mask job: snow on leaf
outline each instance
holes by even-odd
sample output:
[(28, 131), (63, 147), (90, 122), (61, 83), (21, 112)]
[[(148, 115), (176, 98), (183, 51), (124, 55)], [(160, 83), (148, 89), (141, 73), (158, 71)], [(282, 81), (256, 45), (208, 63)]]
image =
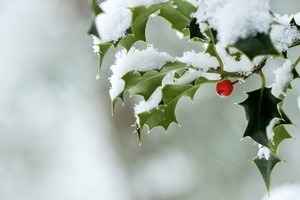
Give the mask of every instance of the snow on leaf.
[[(274, 168), (280, 161), (280, 159), (275, 155), (271, 153), (270, 154), (268, 158), (264, 157), (259, 157), (259, 156), (254, 159), (254, 162), (257, 167), (259, 170), (263, 178), (265, 184), (268, 190), (270, 189), (271, 175), (272, 172)], [(267, 147), (263, 147), (261, 148), (265, 148)]]
[(184, 96), (190, 97), (192, 99), (201, 85), (209, 81), (205, 79), (201, 78), (196, 81), (194, 85), (193, 84), (177, 85), (166, 85), (162, 90), (163, 95), (161, 104), (157, 107), (147, 112), (139, 113), (137, 116), (139, 125), (142, 129), (146, 124), (150, 130), (155, 127), (161, 126), (165, 129), (168, 129), (169, 125), (173, 122), (177, 123), (176, 115), (175, 114), (176, 106), (180, 98)]
[(197, 19), (198, 23), (204, 22), (204, 23), (208, 22), (211, 28), (217, 30), (218, 34), (218, 40), (225, 46), (233, 44), (239, 40), (237, 39), (244, 39), (257, 34), (255, 33), (268, 33), (270, 25), (272, 21), (272, 18), (270, 14), (270, 0), (266, 0), (262, 2), (261, 0), (253, 0), (249, 1), (245, 0), (202, 0), (198, 2), (198, 10), (194, 15)]
[(121, 94), (124, 89), (125, 85), (124, 80), (122, 80), (122, 77), (131, 71), (136, 71), (145, 72), (153, 70), (158, 70), (162, 68), (165, 64), (174, 60), (169, 54), (162, 52), (157, 51), (157, 50), (150, 46), (145, 49), (141, 50), (133, 48), (131, 48), (128, 52), (124, 49), (120, 51), (116, 54), (116, 59), (114, 65), (111, 66), (112, 74), (110, 78), (111, 86), (110, 91), (110, 95), (112, 100)]
[(142, 74), (136, 71), (130, 72), (123, 77), (123, 79), (125, 82), (125, 93), (131, 96), (135, 95), (139, 95), (143, 96), (146, 101), (158, 87), (162, 85), (162, 82), (167, 73), (174, 70), (176, 71), (179, 70), (184, 70), (186, 67), (186, 65), (182, 63), (176, 62), (172, 63), (167, 63), (167, 64), (163, 66), (161, 71), (154, 71), (154, 70), (146, 72), (147, 73)]

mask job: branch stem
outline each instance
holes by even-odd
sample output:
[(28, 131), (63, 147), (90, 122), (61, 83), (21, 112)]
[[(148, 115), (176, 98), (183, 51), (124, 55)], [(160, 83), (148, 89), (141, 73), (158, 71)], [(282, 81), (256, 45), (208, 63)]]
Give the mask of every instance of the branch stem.
[(217, 59), (218, 62), (220, 66), (220, 70), (219, 72), (223, 78), (224, 70), (224, 64), (221, 58), (216, 49), (216, 44), (214, 38), (214, 36), (212, 32), (211, 28), (208, 29), (210, 39), (212, 44), (213, 50)]

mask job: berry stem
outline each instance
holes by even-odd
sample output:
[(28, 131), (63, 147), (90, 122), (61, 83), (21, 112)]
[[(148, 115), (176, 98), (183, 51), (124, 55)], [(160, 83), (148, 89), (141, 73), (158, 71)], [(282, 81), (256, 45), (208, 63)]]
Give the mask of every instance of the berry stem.
[(220, 56), (217, 51), (215, 46), (216, 44), (214, 38), (214, 36), (212, 32), (211, 28), (208, 28), (208, 31), (210, 39), (212, 44), (213, 50), (220, 66), (220, 70), (219, 72), (223, 79), (224, 71), (224, 64)]

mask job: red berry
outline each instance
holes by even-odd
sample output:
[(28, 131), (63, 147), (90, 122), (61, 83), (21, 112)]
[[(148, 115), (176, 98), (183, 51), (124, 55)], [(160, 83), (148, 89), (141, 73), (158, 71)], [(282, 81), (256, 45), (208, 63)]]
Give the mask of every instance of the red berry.
[(229, 96), (231, 95), (234, 88), (233, 83), (229, 80), (223, 80), (219, 81), (216, 85), (216, 91), (218, 95), (223, 96)]

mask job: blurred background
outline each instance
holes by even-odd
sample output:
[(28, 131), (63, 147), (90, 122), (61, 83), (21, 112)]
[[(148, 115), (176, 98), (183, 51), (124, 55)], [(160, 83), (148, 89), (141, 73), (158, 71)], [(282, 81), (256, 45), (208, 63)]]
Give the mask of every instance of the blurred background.
[[(180, 101), (177, 112), (181, 127), (174, 125), (166, 132), (158, 128), (145, 136), (143, 147), (138, 146), (131, 125), (134, 121), (131, 109), (126, 106), (118, 105), (114, 117), (111, 116), (108, 77), (110, 73), (108, 67), (113, 61), (115, 50), (110, 50), (104, 61), (102, 76), (99, 81), (95, 80), (97, 59), (92, 50), (92, 40), (86, 33), (92, 20), (88, 0), (0, 0), (0, 81), (0, 200), (7, 200), (136, 200), (194, 200), (198, 199), (219, 200), (247, 200), (262, 199), (265, 194), (265, 189), (259, 173), (251, 161), (256, 154), (257, 146), (248, 139), (240, 140), (246, 124), (243, 108), (233, 104), (246, 98), (242, 91), (258, 88), (256, 77), (250, 80), (251, 84), (239, 86), (231, 98), (216, 98), (213, 86), (208, 85), (200, 89), (194, 102), (184, 99)], [(280, 155), (284, 160), (273, 172), (273, 187), (279, 196), (291, 189), (292, 194), (281, 196), (280, 200), (300, 200), (300, 140), (299, 136), (300, 114), (296, 101), (300, 93), (300, 81), (293, 83), (296, 89), (288, 95), (285, 105), (285, 110), (296, 126), (289, 127), (294, 138), (281, 144)], [(272, 0), (272, 8), (279, 13), (294, 13), (300, 11), (299, 0)], [(178, 53), (183, 50), (176, 46), (162, 46), (160, 41), (164, 39), (164, 34), (148, 31), (148, 36), (157, 47)], [(153, 18), (152, 26), (164, 25), (161, 20)], [(299, 54), (299, 48), (291, 50), (290, 55), (294, 58)], [(155, 30), (166, 31), (163, 27)], [(178, 44), (171, 41), (171, 45)], [(159, 38), (154, 34), (160, 34)]]

